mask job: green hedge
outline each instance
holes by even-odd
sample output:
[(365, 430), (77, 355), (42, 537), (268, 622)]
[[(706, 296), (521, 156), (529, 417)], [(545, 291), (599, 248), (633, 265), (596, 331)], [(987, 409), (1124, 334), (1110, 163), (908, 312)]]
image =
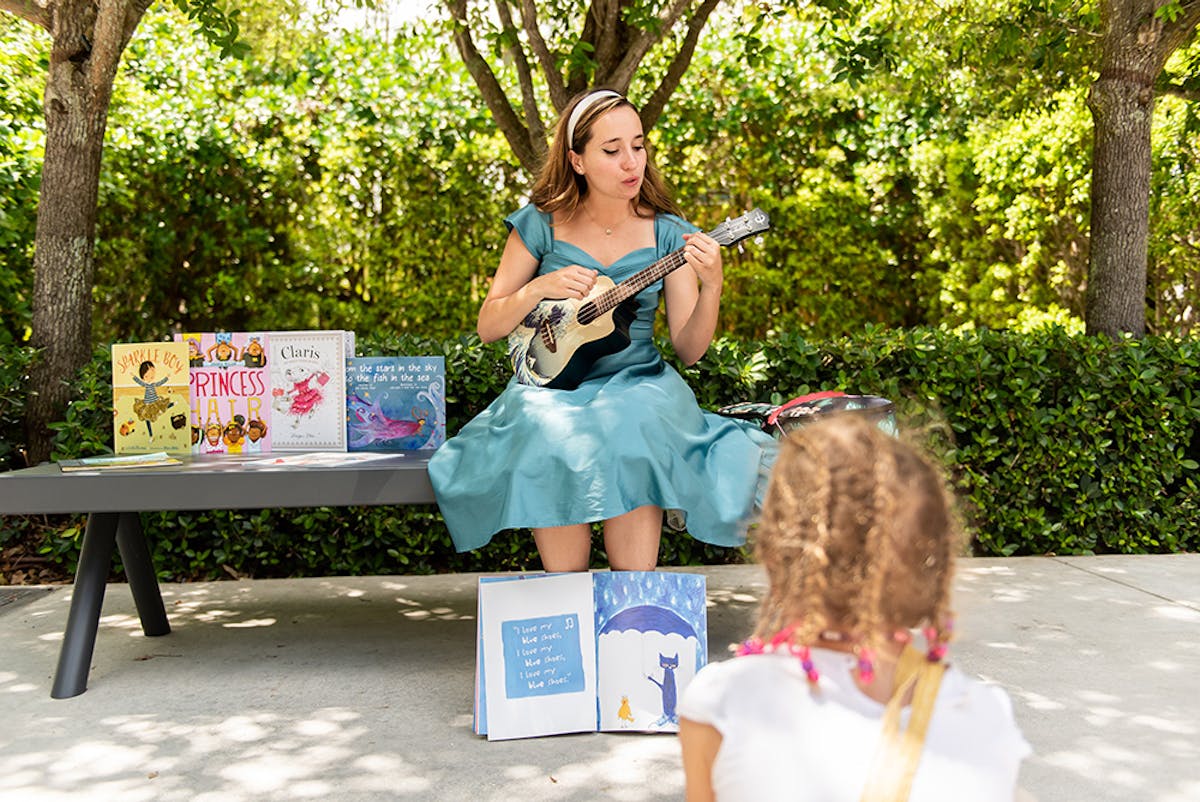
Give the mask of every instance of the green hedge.
[[(824, 388), (879, 395), (896, 400), (901, 422), (943, 460), (963, 505), (977, 555), (1177, 552), (1195, 550), (1200, 542), (1196, 479), (1199, 448), (1200, 395), (1196, 388), (1200, 350), (1194, 342), (1155, 338), (1114, 342), (1048, 330), (1033, 334), (981, 331), (961, 334), (925, 330), (868, 330), (852, 338), (814, 344), (787, 335), (752, 344), (720, 339), (696, 367), (681, 369), (704, 407), (712, 409), (737, 400), (775, 401)], [(527, 532), (507, 532), (476, 553), (456, 554), (435, 506), (422, 507), (149, 513), (144, 518), (163, 579), (511, 570), (537, 568), (536, 553)], [(480, 345), (474, 337), (441, 342), (410, 337), (360, 338), (360, 353), (440, 354), (446, 356), (448, 433), (456, 431), (503, 388), (509, 373), (502, 347)], [(111, 441), (107, 354), (102, 349), (77, 382), (78, 398), (57, 428), (56, 457), (95, 453)], [(4, 519), (0, 543), (38, 531), (45, 556), (68, 567), (76, 560), (81, 519)], [(717, 549), (668, 532), (660, 559), (667, 565), (708, 564), (743, 560), (743, 550)], [(10, 372), (1, 374), (0, 421), (12, 443), (18, 387)], [(0, 454), (14, 449), (0, 442)]]

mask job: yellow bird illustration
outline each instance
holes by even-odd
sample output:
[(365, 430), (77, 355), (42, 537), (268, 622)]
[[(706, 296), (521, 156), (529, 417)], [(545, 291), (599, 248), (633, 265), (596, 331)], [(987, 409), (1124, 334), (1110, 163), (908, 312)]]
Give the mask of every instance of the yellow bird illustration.
[(628, 698), (624, 694), (621, 698), (621, 703), (617, 715), (618, 718), (624, 722), (622, 726), (628, 726), (634, 722), (634, 717), (632, 713)]

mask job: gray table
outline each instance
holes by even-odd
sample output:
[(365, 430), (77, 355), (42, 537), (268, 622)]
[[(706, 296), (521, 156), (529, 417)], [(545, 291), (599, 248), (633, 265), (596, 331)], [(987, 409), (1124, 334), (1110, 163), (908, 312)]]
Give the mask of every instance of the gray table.
[(429, 451), (386, 455), (329, 455), (264, 454), (183, 457), (179, 466), (66, 473), (55, 463), (0, 474), (0, 514), (83, 514), (88, 516), (75, 578), (72, 599), (52, 691), (52, 698), (69, 698), (85, 692), (114, 547), (118, 548), (145, 636), (167, 635), (171, 630), (138, 512), (155, 511), (427, 504), (435, 501), (427, 470)]

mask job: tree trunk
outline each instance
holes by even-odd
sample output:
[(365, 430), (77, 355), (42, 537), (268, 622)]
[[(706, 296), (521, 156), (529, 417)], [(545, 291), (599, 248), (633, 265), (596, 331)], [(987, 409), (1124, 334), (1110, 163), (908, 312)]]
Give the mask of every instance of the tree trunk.
[(1155, 82), (1168, 58), (1192, 37), (1200, 20), (1200, 0), (1178, 0), (1171, 13), (1162, 13), (1167, 0), (1101, 0), (1100, 74), (1087, 99), (1094, 121), (1094, 135), (1091, 198), (1092, 206), (1090, 255), (1085, 315), (1087, 333), (1116, 336), (1127, 332), (1141, 337), (1145, 332), (1151, 167), (1151, 131)]
[(1153, 94), (1151, 87), (1129, 75), (1107, 76), (1103, 73), (1090, 90), (1089, 104), (1095, 123), (1091, 195), (1092, 206), (1090, 260), (1086, 304), (1086, 324), (1088, 333), (1116, 336), (1125, 332), (1141, 336), (1145, 330), (1145, 305), (1149, 228), (1149, 201), (1151, 166), (1151, 125)]
[(48, 5), (47, 26), (53, 39), (44, 104), (46, 137), (35, 238), (33, 311), (31, 344), (40, 350), (31, 369), (30, 392), (26, 410), (26, 432), (30, 465), (50, 459), (52, 433), (48, 424), (62, 419), (77, 372), (91, 357), (92, 290), (94, 271), (93, 252), (101, 155), (113, 80), (120, 57), (149, 0), (126, 0), (97, 3), (86, 0), (65, 0)]

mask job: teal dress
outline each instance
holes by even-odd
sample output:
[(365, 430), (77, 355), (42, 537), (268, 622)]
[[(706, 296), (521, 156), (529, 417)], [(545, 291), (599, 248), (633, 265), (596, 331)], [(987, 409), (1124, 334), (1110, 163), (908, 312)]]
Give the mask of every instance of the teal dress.
[[(662, 288), (661, 280), (637, 295), (637, 315), (630, 328), (631, 345), (596, 361), (585, 380), (574, 390), (550, 389), (521, 384), (513, 379), (495, 401), (434, 452), (428, 469), (440, 509), (459, 552), (486, 545), (494, 534), (505, 529), (550, 527), (606, 520), (649, 504), (685, 513), (688, 533), (699, 540), (721, 546), (741, 545), (760, 498), (775, 440), (751, 424), (702, 411), (690, 387), (663, 359), (652, 339), (652, 326)], [(618, 283), (683, 245), (682, 234), (696, 229), (673, 215), (659, 215), (655, 221), (656, 247), (634, 250), (607, 267), (573, 244), (555, 240), (549, 216), (528, 205), (505, 219), (539, 263), (539, 275), (574, 264), (595, 268)]]

